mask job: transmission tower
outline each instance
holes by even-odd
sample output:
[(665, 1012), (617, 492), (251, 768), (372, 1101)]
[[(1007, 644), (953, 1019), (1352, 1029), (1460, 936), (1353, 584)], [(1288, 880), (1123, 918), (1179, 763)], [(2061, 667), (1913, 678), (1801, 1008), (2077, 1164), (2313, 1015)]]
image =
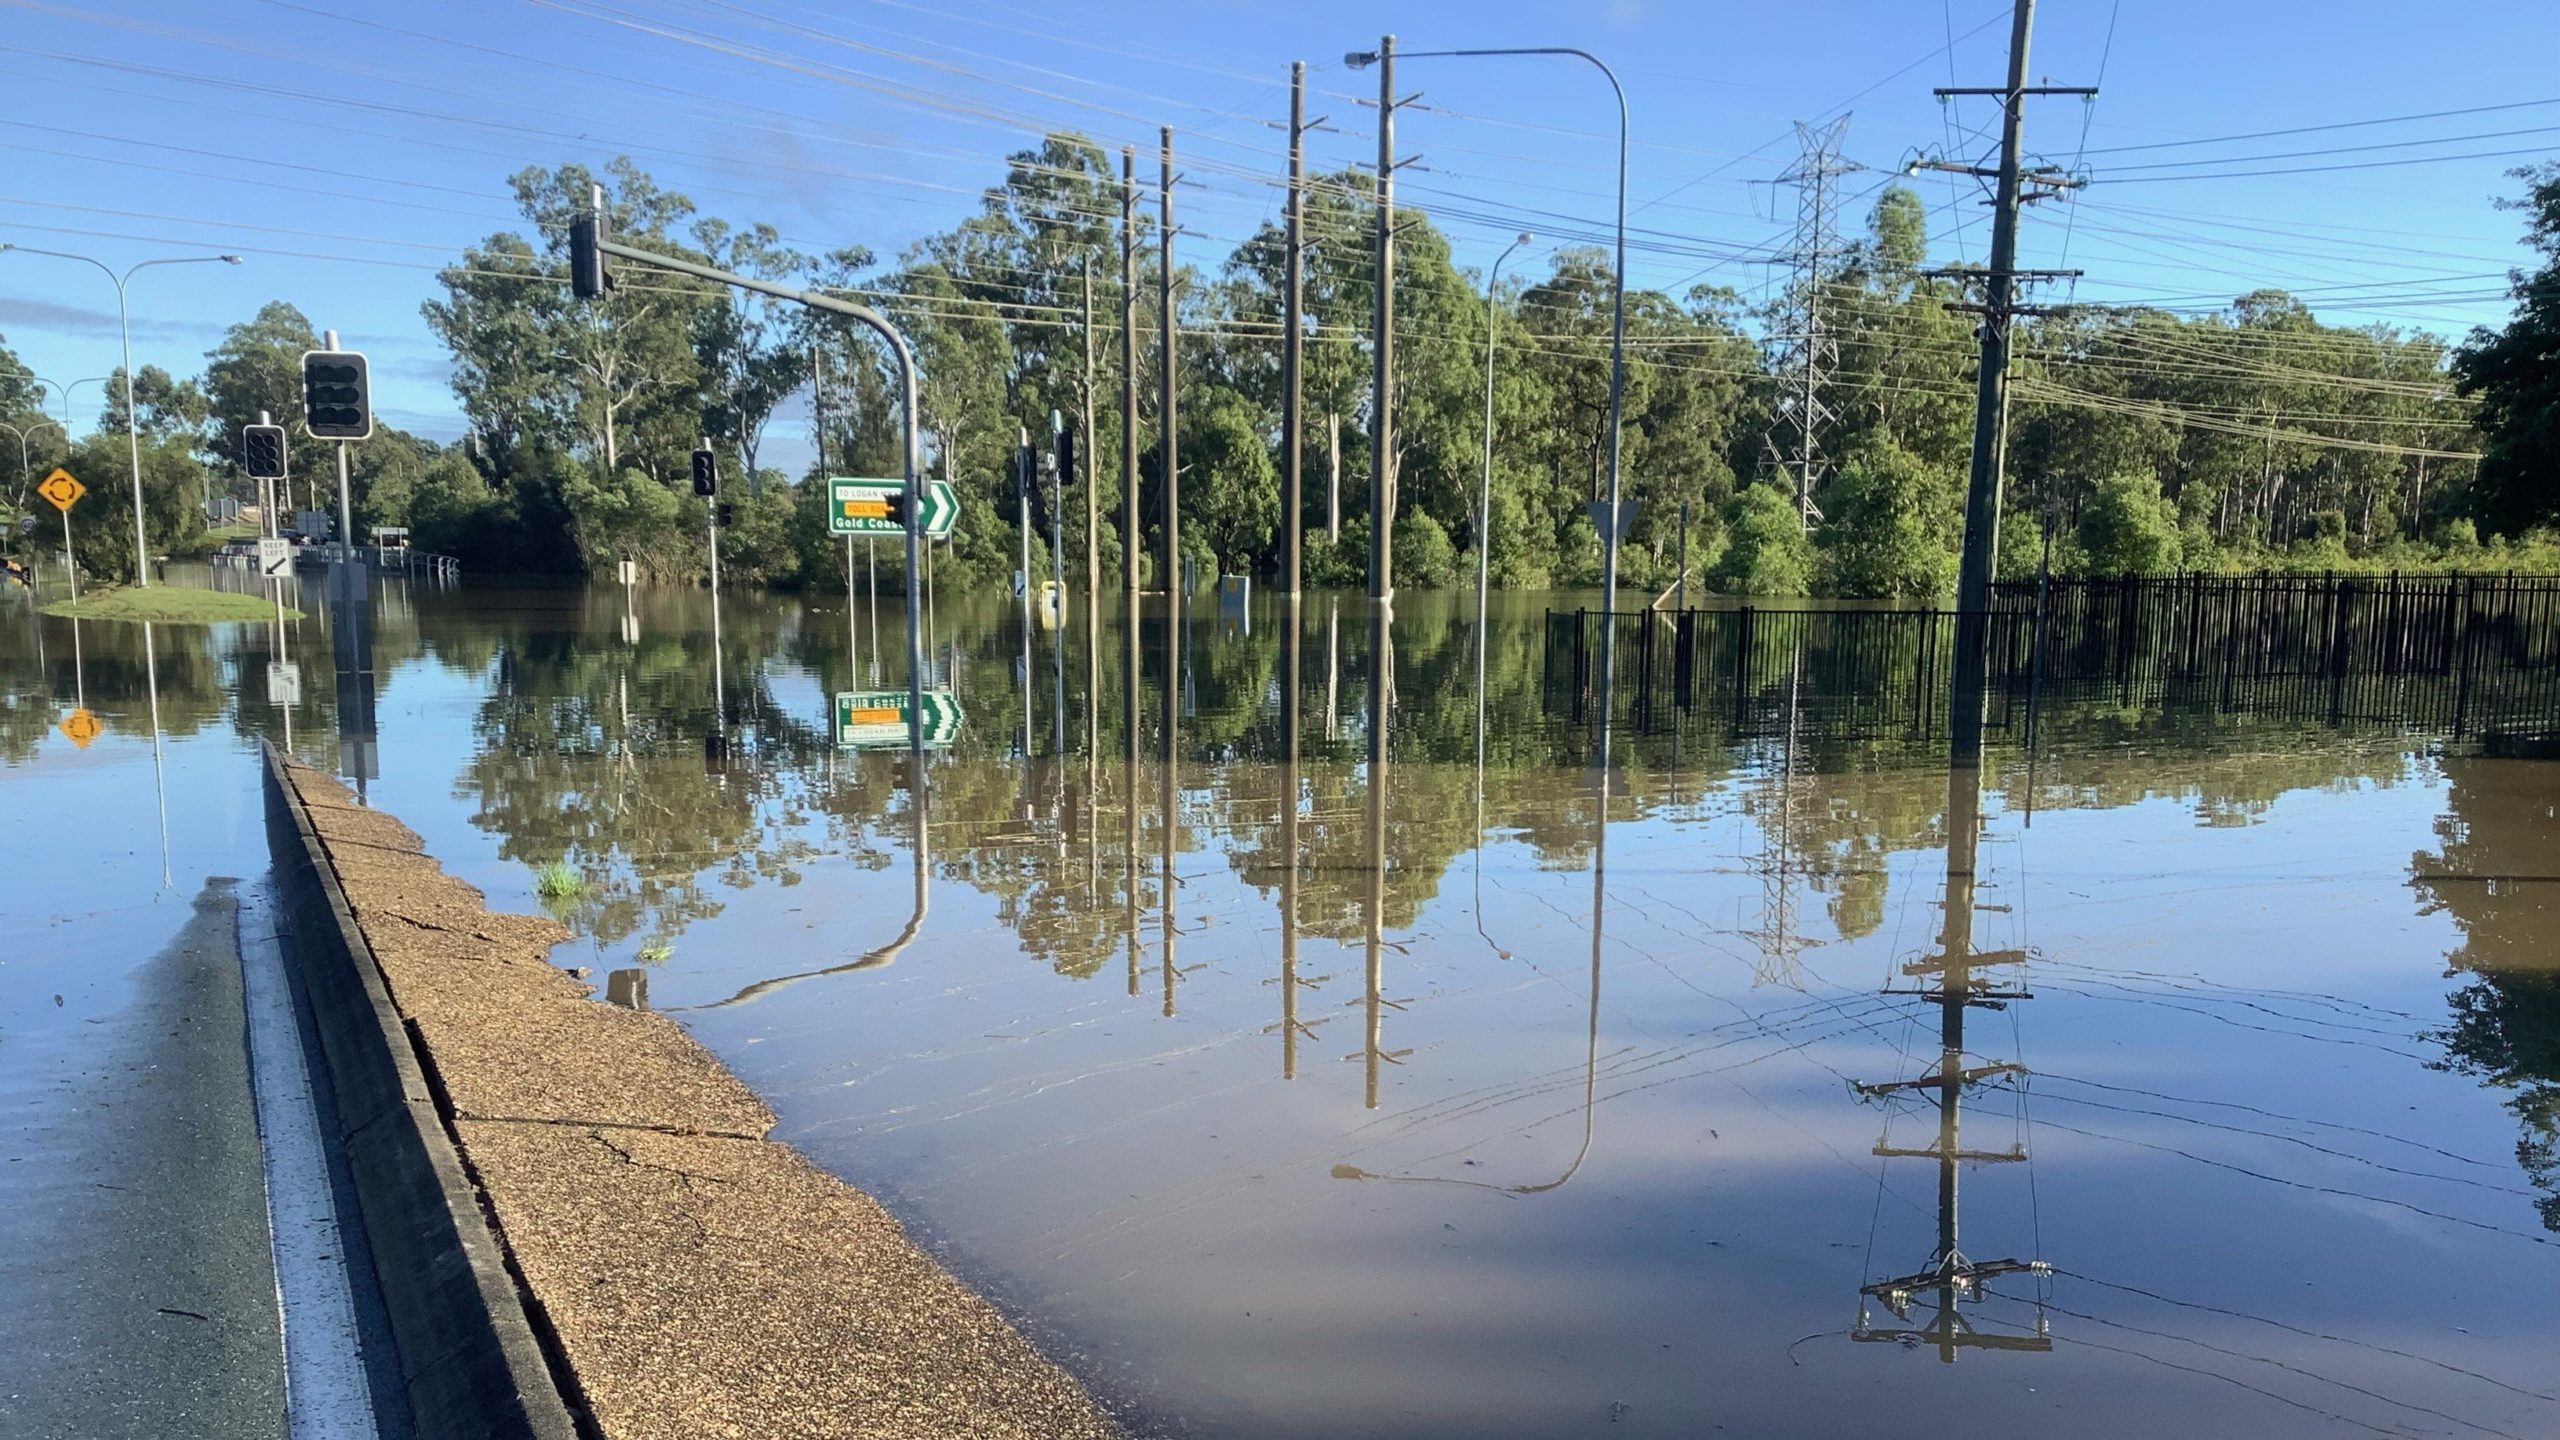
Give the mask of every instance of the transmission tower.
[(1828, 288), (1842, 254), (1838, 233), (1838, 178), (1863, 167), (1841, 158), (1840, 149), (1850, 118), (1845, 114), (1822, 125), (1795, 122), (1801, 157), (1776, 183), (1795, 186), (1799, 202), (1794, 247), (1783, 261), (1793, 272), (1769, 319), (1773, 372), (1778, 378), (1778, 397), (1767, 441), (1774, 469), (1795, 483), (1801, 520), (1807, 528), (1822, 517), (1814, 495), (1829, 470), (1820, 446), (1822, 429), (1836, 417), (1824, 398), (1840, 356), (1828, 302)]

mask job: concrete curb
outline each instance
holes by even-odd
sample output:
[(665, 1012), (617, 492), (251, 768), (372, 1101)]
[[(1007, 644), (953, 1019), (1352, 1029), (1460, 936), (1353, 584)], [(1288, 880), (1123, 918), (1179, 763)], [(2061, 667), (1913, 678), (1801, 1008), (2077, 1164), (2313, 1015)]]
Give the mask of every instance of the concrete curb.
[(270, 850), (291, 938), (284, 951), (313, 1006), (337, 1102), (339, 1132), (372, 1246), (371, 1261), (399, 1354), (397, 1362), (419, 1435), (465, 1440), (579, 1440), (580, 1433), (412, 1044), (305, 808), (284, 777), (283, 758), (268, 744), (262, 772)]

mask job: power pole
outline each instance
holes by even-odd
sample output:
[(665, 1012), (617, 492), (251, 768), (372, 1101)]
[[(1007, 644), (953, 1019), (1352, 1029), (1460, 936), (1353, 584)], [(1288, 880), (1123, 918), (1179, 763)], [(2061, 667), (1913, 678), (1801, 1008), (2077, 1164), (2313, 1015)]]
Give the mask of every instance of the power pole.
[(1304, 518), (1301, 487), (1303, 438), (1301, 406), (1303, 302), (1303, 224), (1305, 197), (1303, 180), (1304, 62), (1292, 62), (1288, 155), (1288, 192), (1285, 211), (1284, 320), (1282, 367), (1282, 419), (1283, 487), (1281, 510), (1283, 561), (1283, 593), (1294, 600), (1300, 593)]
[[(1991, 95), (2001, 98), (2003, 111), (2000, 163), (1994, 172), (1994, 226), (1989, 268), (1980, 275), (1983, 282), (1977, 399), (1958, 588), (1952, 704), (1964, 714), (1978, 714), (1983, 700), (1987, 657), (1984, 652), (2005, 462), (2003, 451), (2011, 325), (2021, 311), (2016, 302), (2017, 282), (2073, 273), (2053, 271), (2020, 272), (2016, 267), (2016, 242), (2023, 184), (2035, 184), (2045, 193), (2076, 183), (2049, 168), (2022, 174), (2023, 100), (2031, 95), (2096, 95), (2094, 87), (2028, 86), (2029, 37), (2035, 0), (2015, 0), (2005, 87), (1939, 87), (1940, 97)], [(1979, 726), (1951, 724), (1951, 758), (1961, 766), (1979, 760)], [(1981, 169), (1938, 161), (1921, 167), (1985, 176)]]
[(1138, 509), (1138, 480), (1135, 311), (1135, 207), (1134, 148), (1124, 146), (1121, 188), (1121, 410), (1120, 429), (1124, 516), (1123, 566), (1125, 587), (1133, 625), (1139, 590), (1138, 568), (1141, 549)]
[(1799, 208), (1794, 252), (1784, 260), (1796, 272), (1771, 321), (1775, 346), (1772, 368), (1781, 388), (1767, 444), (1778, 472), (1794, 477), (1800, 520), (1807, 530), (1822, 516), (1814, 495), (1828, 469), (1820, 447), (1821, 427), (1836, 418), (1822, 396), (1838, 363), (1838, 342), (1829, 325), (1828, 264), (1841, 253), (1837, 233), (1837, 178), (1864, 167), (1840, 159), (1840, 144), (1850, 117), (1843, 115), (1820, 127), (1796, 122), (1801, 158), (1776, 183), (1798, 186)]
[(1395, 167), (1393, 116), (1397, 101), (1394, 90), (1394, 35), (1382, 36), (1377, 61), (1380, 75), (1377, 168), (1378, 172), (1374, 314), (1370, 523), (1371, 529), (1370, 597), (1380, 601), (1393, 594), (1391, 540), (1395, 503), (1393, 388), (1394, 252), (1393, 175)]
[(1179, 542), (1179, 494), (1176, 321), (1174, 298), (1173, 130), (1168, 126), (1161, 128), (1159, 217), (1160, 269), (1159, 279), (1160, 475), (1162, 482), (1167, 589), (1173, 621), (1178, 627), (1182, 598), (1181, 552)]
[(1086, 490), (1086, 540), (1088, 621), (1098, 603), (1099, 571), (1098, 548), (1098, 498), (1095, 470), (1098, 458), (1093, 419), (1094, 367), (1092, 261), (1088, 253), (1082, 268), (1082, 318), (1083, 378), (1080, 390), (1080, 430), (1076, 446), (1079, 473), (1075, 478)]

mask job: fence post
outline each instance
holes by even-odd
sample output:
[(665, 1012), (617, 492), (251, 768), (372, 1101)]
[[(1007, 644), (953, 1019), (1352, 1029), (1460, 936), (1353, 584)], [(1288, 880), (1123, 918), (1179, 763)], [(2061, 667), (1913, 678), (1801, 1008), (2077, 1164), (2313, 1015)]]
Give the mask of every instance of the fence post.
[(1733, 668), (1734, 700), (1733, 722), (1735, 733), (1739, 736), (1744, 726), (1748, 688), (1748, 664), (1753, 642), (1755, 610), (1751, 605), (1745, 604), (1740, 609), (1736, 637)]

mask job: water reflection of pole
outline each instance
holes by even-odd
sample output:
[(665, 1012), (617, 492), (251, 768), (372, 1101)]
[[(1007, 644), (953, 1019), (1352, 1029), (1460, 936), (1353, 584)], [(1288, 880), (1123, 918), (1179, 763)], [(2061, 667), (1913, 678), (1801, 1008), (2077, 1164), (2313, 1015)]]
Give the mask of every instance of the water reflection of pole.
[(1175, 985), (1178, 974), (1176, 955), (1176, 838), (1178, 795), (1178, 756), (1179, 696), (1183, 658), (1179, 631), (1181, 607), (1180, 585), (1168, 586), (1166, 636), (1168, 670), (1163, 721), (1160, 917), (1162, 1013), (1170, 1018), (1176, 1012)]
[(151, 724), (155, 782), (164, 886), (174, 887), (171, 859), (165, 784), (165, 762), (157, 688), (155, 631), (152, 622), (144, 621), (143, 627), (146, 649), (146, 670), (149, 689), (149, 712)]
[[(1133, 581), (1125, 587), (1124, 654), (1124, 780), (1123, 784), (1124, 846), (1123, 856), (1124, 920), (1127, 954), (1127, 993), (1133, 998), (1140, 992), (1140, 866), (1138, 848), (1140, 642), (1141, 638), (1138, 592)], [(1124, 549), (1123, 566), (1134, 576), (1137, 555), (1134, 547)]]
[[(1592, 918), (1586, 1025), (1585, 1085), (1582, 1106), (1582, 1134), (1575, 1156), (1557, 1176), (1544, 1181), (1521, 1184), (1503, 1184), (1451, 1177), (1369, 1172), (1347, 1163), (1334, 1165), (1331, 1174), (1336, 1179), (1456, 1185), (1515, 1195), (1533, 1195), (1559, 1189), (1572, 1180), (1591, 1153), (1596, 1129), (1596, 1075), (1598, 1020), (1603, 970), (1606, 830), (1612, 785), (1609, 768), (1604, 764), (1595, 771), (1595, 807), (1593, 811)], [(1478, 846), (1482, 849), (1481, 786), (1479, 782)], [(1610, 743), (1605, 722), (1600, 747), (1604, 755)], [(1478, 894), (1478, 929), (1483, 934), (1480, 884)]]
[(1369, 690), (1368, 734), (1364, 826), (1365, 856), (1364, 1052), (1365, 1108), (1376, 1109), (1379, 1103), (1381, 1066), (1400, 1058), (1383, 1051), (1383, 1012), (1391, 1003), (1383, 994), (1386, 845), (1386, 803), (1389, 763), (1389, 719), (1393, 708), (1392, 596), (1382, 596), (1373, 602), (1371, 626), (1372, 675)]
[[(2033, 1335), (1979, 1334), (1959, 1308), (1959, 1301), (1978, 1300), (1986, 1281), (2010, 1274), (2046, 1275), (2051, 1267), (2041, 1259), (1972, 1260), (1962, 1252), (1959, 1218), (1959, 1172), (1963, 1163), (2020, 1163), (2027, 1158), (2022, 1143), (2003, 1150), (1965, 1150), (1961, 1144), (1961, 1103), (1967, 1089), (1987, 1079), (2024, 1074), (2024, 1066), (2010, 1062), (1966, 1067), (1966, 1017), (1973, 1006), (1996, 1009), (2033, 996), (2022, 988), (2001, 986), (1974, 973), (1980, 967), (2024, 963), (2023, 950), (1977, 951), (1972, 940), (1980, 820), (1980, 773), (1974, 766), (1954, 766), (1949, 771), (1944, 922), (1938, 953), (1902, 965), (1902, 974), (1922, 980), (1918, 987), (1885, 991), (1919, 996), (1941, 1008), (1941, 1054), (1934, 1069), (1911, 1079), (1857, 1084), (1862, 1098), (1908, 1091), (1935, 1091), (1937, 1112), (1936, 1141), (1926, 1148), (1894, 1147), (1880, 1140), (1872, 1152), (1882, 1158), (1916, 1158), (1934, 1160), (1938, 1171), (1936, 1242), (1925, 1270), (1861, 1286), (1862, 1305), (1851, 1339), (1871, 1343), (1927, 1344), (1937, 1350), (1942, 1363), (1953, 1364), (1960, 1348), (2050, 1351), (2041, 1305)], [(1880, 1328), (1871, 1324), (1864, 1300), (1882, 1302), (1905, 1326)], [(1909, 1325), (1913, 1304), (1922, 1295), (1934, 1296), (1934, 1315), (1915, 1328)], [(1957, 706), (1950, 723), (1959, 729), (1981, 727), (1979, 710)], [(1950, 737), (1958, 747), (1979, 745), (1979, 733)]]
[[(1281, 957), (1280, 982), (1283, 1073), (1285, 1079), (1295, 1079), (1300, 1025), (1297, 1016), (1298, 887), (1300, 846), (1299, 800), (1301, 600), (1293, 587), (1282, 604), (1280, 693), (1284, 749), (1277, 798), (1283, 870), (1280, 885)], [(1295, 525), (1294, 517), (1284, 517), (1284, 523)]]
[(725, 999), (695, 1006), (675, 1007), (668, 1011), (721, 1009), (744, 1004), (804, 980), (888, 967), (918, 938), (929, 915), (931, 859), (929, 841), (930, 795), (926, 754), (910, 751), (905, 758), (905, 782), (909, 798), (911, 867), (913, 890), (911, 914), (894, 939), (843, 964), (771, 978), (753, 983)]

